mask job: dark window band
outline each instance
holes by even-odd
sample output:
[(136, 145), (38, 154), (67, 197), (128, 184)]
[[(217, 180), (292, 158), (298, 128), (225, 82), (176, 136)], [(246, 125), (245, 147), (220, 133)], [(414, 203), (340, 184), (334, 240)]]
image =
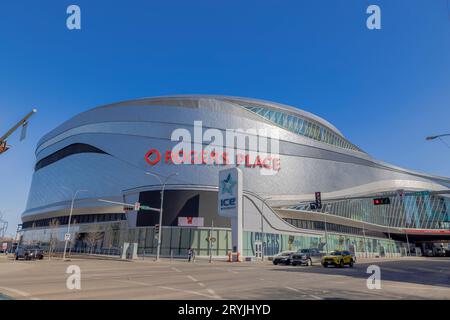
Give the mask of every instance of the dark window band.
[[(94, 223), (117, 221), (127, 220), (124, 213), (113, 213), (111, 214), (95, 214), (73, 215), (71, 220), (71, 224)], [(22, 229), (27, 229), (36, 227), (49, 227), (52, 221), (57, 221), (59, 226), (68, 224), (69, 216), (60, 216), (62, 217), (49, 218), (32, 221), (24, 222), (22, 225)]]
[(74, 154), (87, 153), (92, 153), (107, 154), (107, 153), (91, 145), (80, 143), (76, 143), (65, 147), (42, 159), (36, 163), (35, 167), (35, 171), (43, 168), (64, 158)]

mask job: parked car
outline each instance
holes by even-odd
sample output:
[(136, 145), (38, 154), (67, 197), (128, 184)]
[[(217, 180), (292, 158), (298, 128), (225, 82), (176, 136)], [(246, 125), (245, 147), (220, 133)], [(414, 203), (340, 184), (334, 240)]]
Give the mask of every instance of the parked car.
[(353, 267), (355, 261), (354, 260), (351, 252), (347, 251), (334, 251), (329, 254), (330, 255), (325, 255), (322, 259), (322, 263), (323, 267), (328, 267), (329, 265), (333, 265), (341, 268), (345, 266), (346, 265), (350, 265), (348, 266)]
[(275, 256), (272, 261), (274, 265), (281, 264), (289, 265), (291, 262), (291, 255), (295, 252), (293, 251), (284, 251)]
[(291, 264), (294, 266), (299, 265), (303, 265), (312, 266), (314, 262), (315, 263), (320, 263), (323, 255), (322, 254), (319, 250), (320, 249), (313, 248), (309, 248), (311, 249), (302, 249), (300, 250), (296, 253), (291, 256)]
[(23, 259), (26, 260), (32, 260), (39, 259), (39, 260), (43, 259), (44, 255), (43, 251), (40, 247), (36, 246), (19, 246), (16, 248), (15, 255), (15, 260)]
[(31, 252), (27, 250), (26, 247), (22, 246), (17, 246), (17, 247), (14, 254), (15, 258), (15, 260), (23, 259), (26, 260), (30, 260), (31, 258), (30, 253)]
[(42, 260), (44, 257), (44, 250), (42, 249), (38, 246), (31, 246), (33, 247), (28, 247), (27, 250), (28, 250), (31, 257), (31, 259), (35, 259)]

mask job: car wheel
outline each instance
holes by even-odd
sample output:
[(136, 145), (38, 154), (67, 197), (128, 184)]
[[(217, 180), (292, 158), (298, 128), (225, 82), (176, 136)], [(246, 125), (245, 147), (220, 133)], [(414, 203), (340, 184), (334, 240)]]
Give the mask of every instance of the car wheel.
[(344, 261), (345, 260), (341, 259), (339, 264), (339, 268), (343, 268), (344, 266)]
[(322, 264), (324, 268), (327, 268), (328, 266), (328, 264), (326, 263), (324, 263)]
[(273, 264), (275, 265), (279, 264), (278, 263), (274, 261)]
[(350, 260), (349, 267), (352, 268), (353, 268), (354, 262), (353, 260)]

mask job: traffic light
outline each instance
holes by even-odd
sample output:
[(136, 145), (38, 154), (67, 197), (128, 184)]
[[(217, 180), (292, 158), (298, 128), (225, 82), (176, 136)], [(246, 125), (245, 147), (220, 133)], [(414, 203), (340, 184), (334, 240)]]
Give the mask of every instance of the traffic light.
[(386, 205), (390, 204), (390, 198), (388, 197), (384, 197), (386, 198), (377, 198), (373, 199), (373, 204), (376, 205)]
[(321, 196), (321, 192), (315, 192), (315, 201), (317, 209), (321, 209), (322, 207)]
[(160, 229), (160, 225), (159, 224), (155, 224), (155, 234), (159, 233)]

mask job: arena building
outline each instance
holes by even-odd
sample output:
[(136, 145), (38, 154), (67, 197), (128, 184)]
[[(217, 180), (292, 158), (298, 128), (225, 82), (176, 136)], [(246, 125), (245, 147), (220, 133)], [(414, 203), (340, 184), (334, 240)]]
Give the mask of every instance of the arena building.
[[(36, 163), (26, 209), (22, 216), (22, 242), (63, 248), (72, 203), (73, 207), (70, 245), (72, 252), (83, 251), (117, 254), (125, 241), (138, 243), (138, 253), (152, 255), (156, 250), (156, 233), (159, 228), (162, 236), (162, 255), (185, 256), (189, 248), (195, 249), (198, 255), (225, 256), (231, 249), (231, 227), (229, 219), (218, 215), (218, 199), (219, 171), (230, 166), (239, 166), (243, 174), (243, 255), (255, 257), (274, 255), (281, 251), (305, 248), (318, 248), (323, 251), (346, 248), (358, 255), (402, 255), (416, 247), (424, 249), (427, 242), (446, 241), (450, 238), (450, 179), (407, 170), (376, 160), (351, 142), (333, 125), (312, 113), (277, 103), (238, 97), (193, 95), (149, 98), (121, 102), (98, 107), (79, 114), (50, 132), (39, 141), (36, 151)], [(234, 148), (236, 162), (210, 163), (200, 157), (200, 161), (174, 161), (172, 151), (181, 143), (174, 140), (174, 136), (203, 134), (197, 131), (199, 121), (203, 130), (214, 129), (226, 136), (226, 130), (243, 130), (247, 132), (277, 132), (276, 153), (259, 143), (254, 147), (248, 138), (243, 146)], [(159, 214), (142, 207), (160, 208), (163, 185), (164, 195), (162, 225), (158, 224)], [(199, 142), (194, 140), (193, 148), (203, 150), (209, 146), (204, 139)], [(125, 210), (121, 203), (132, 204), (141, 203), (140, 210)], [(316, 207), (315, 192), (321, 192), (322, 206)], [(248, 161), (246, 155), (251, 151), (259, 158)], [(262, 168), (271, 170), (271, 174), (263, 173)], [(266, 140), (275, 140), (269, 133)]]

